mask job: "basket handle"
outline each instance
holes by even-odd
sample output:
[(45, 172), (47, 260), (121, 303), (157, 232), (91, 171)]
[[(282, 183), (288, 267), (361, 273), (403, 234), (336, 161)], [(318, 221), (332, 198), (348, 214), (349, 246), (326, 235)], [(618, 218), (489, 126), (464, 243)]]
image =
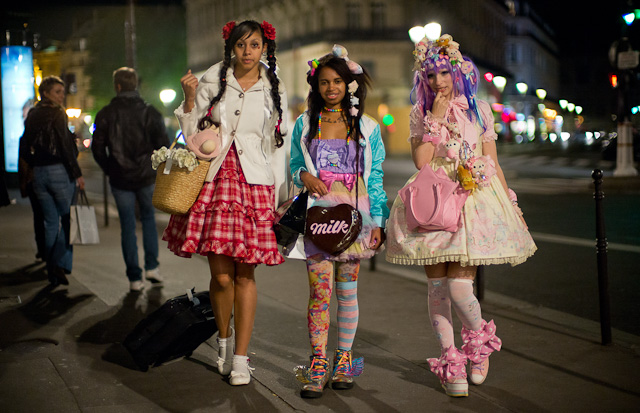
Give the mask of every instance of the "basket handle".
[(173, 149), (177, 143), (180, 137), (181, 136), (185, 136), (181, 133), (183, 132), (181, 130), (180, 132), (173, 141), (170, 146), (169, 149)]

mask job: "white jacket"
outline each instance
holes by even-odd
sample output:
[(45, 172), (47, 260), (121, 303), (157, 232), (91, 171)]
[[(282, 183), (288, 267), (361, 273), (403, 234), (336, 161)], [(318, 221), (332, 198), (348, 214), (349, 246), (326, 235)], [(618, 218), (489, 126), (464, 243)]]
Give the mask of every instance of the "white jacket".
[[(206, 179), (210, 183), (214, 178), (234, 140), (243, 172), (249, 184), (274, 185), (276, 190), (275, 208), (287, 199), (289, 187), (288, 156), (290, 149), (290, 140), (287, 136), (288, 106), (284, 84), (280, 82), (279, 93), (281, 98), (282, 120), (280, 129), (284, 139), (284, 145), (276, 149), (274, 133), (278, 118), (278, 113), (271, 98), (271, 85), (267, 76), (268, 66), (260, 62), (260, 80), (244, 93), (233, 73), (233, 61), (227, 72), (227, 86), (222, 98), (214, 107), (212, 113), (214, 121), (219, 122), (223, 148), (219, 156), (212, 160)], [(210, 102), (219, 92), (219, 75), (222, 61), (207, 70), (200, 79), (196, 92), (195, 106), (188, 114), (183, 111), (184, 101), (174, 112), (179, 122), (184, 136), (190, 136), (198, 132), (197, 125), (207, 112)]]

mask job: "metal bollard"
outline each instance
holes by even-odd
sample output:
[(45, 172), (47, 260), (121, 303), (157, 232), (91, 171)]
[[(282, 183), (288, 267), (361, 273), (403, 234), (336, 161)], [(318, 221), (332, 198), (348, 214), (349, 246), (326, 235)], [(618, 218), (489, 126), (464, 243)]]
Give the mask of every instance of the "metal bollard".
[(484, 297), (484, 266), (480, 264), (477, 268), (476, 277), (475, 279), (476, 297), (478, 301), (482, 301)]
[(596, 241), (597, 259), (599, 298), (601, 337), (602, 345), (608, 345), (612, 343), (610, 308), (610, 301), (608, 287), (607, 252), (607, 244), (602, 203), (604, 196), (601, 186), (603, 179), (603, 174), (602, 170), (596, 169), (592, 173), (592, 177), (594, 181), (594, 192), (596, 219)]

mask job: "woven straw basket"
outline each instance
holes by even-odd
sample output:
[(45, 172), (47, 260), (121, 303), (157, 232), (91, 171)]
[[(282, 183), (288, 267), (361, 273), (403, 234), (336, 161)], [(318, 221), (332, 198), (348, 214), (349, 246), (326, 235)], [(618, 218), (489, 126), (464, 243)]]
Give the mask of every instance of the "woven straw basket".
[(165, 161), (158, 166), (154, 193), (152, 199), (153, 206), (164, 212), (174, 215), (183, 215), (187, 213), (197, 198), (203, 186), (210, 165), (209, 161), (199, 160), (198, 166), (191, 172), (186, 168), (181, 168), (174, 164), (171, 169), (169, 174), (164, 174)]

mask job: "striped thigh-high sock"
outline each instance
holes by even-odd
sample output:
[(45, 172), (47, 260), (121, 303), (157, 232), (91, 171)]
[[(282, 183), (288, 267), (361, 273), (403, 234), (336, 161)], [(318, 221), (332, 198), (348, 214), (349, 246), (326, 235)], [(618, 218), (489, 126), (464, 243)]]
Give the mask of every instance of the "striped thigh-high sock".
[(357, 329), (359, 316), (359, 310), (357, 298), (357, 281), (360, 264), (359, 260), (352, 261), (338, 264), (336, 280), (336, 294), (338, 302), (337, 318), (338, 322), (338, 348), (342, 350), (351, 350)]
[(309, 336), (312, 353), (312, 355), (326, 358), (326, 351), (330, 321), (330, 303), (332, 292), (334, 267), (333, 262), (326, 260), (317, 261), (310, 258), (307, 261), (307, 267), (310, 290), (310, 295), (308, 305), (308, 313), (307, 317)]

